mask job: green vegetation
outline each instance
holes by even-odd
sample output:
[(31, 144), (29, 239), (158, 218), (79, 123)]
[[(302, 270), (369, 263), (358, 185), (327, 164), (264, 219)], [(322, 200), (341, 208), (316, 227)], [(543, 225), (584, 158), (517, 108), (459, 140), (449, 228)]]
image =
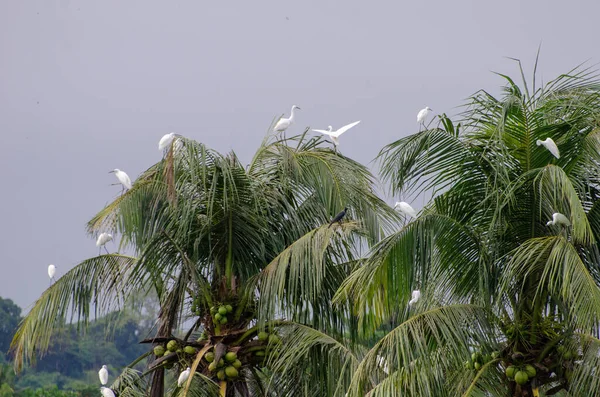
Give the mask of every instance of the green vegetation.
[[(382, 176), (393, 194), (409, 197), (434, 195), (416, 218), (404, 219), (374, 194), (375, 180), (366, 168), (332, 149), (319, 137), (266, 138), (246, 168), (233, 153), (222, 155), (190, 139), (177, 138), (161, 161), (139, 176), (132, 188), (102, 210), (87, 224), (90, 235), (107, 232), (121, 235), (122, 243), (135, 251), (135, 256), (108, 254), (85, 260), (47, 289), (22, 322), (12, 342), (15, 369), (22, 370), (39, 355), (53, 356), (52, 342), (65, 326), (66, 313), (73, 312), (82, 330), (127, 328), (108, 315), (104, 324), (88, 323), (93, 309), (104, 315), (121, 309), (132, 295), (151, 293), (158, 297), (157, 327), (150, 336), (128, 338), (115, 348), (134, 363), (128, 366), (124, 357), (102, 355), (96, 365), (117, 362), (124, 370), (110, 387), (119, 395), (240, 396), (518, 396), (585, 395), (600, 388), (597, 374), (600, 367), (600, 252), (597, 241), (600, 234), (600, 83), (592, 71), (576, 69), (540, 87), (503, 76), (507, 86), (498, 98), (482, 90), (473, 95), (456, 121), (440, 114), (438, 125), (388, 144), (379, 155)], [(551, 137), (561, 150), (559, 159), (535, 142)], [(345, 222), (328, 228), (329, 220), (344, 207), (350, 208)], [(194, 375), (177, 388), (178, 373), (190, 366)], [(565, 215), (568, 224), (549, 224), (556, 212)], [(412, 290), (421, 290), (420, 300), (409, 306)], [(144, 372), (133, 371), (133, 364), (143, 366)]]
[[(37, 362), (35, 367), (26, 369), (17, 376), (7, 357), (0, 361), (0, 396), (6, 397), (51, 396), (97, 396), (99, 388), (97, 369), (108, 363), (111, 373), (115, 375), (123, 368), (145, 351), (145, 347), (139, 344), (139, 335), (146, 335), (150, 332), (144, 317), (132, 310), (125, 310), (119, 313), (110, 313), (97, 321), (91, 322), (82, 335), (77, 329), (77, 324), (65, 324), (56, 330), (51, 339), (47, 354)], [(3, 324), (15, 324), (14, 329), (7, 335), (12, 338), (20, 319), (21, 309), (9, 300), (0, 298), (0, 315), (4, 320)], [(137, 369), (143, 369), (144, 364), (139, 362)], [(8, 351), (8, 343), (3, 351)]]

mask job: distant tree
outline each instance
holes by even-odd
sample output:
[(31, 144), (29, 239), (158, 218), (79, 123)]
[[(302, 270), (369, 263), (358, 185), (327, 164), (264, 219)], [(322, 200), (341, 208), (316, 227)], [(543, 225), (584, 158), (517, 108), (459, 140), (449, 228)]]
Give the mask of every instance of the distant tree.
[(14, 303), (11, 299), (4, 299), (0, 297), (0, 356), (4, 357), (10, 346), (11, 341), (21, 319), (21, 308)]

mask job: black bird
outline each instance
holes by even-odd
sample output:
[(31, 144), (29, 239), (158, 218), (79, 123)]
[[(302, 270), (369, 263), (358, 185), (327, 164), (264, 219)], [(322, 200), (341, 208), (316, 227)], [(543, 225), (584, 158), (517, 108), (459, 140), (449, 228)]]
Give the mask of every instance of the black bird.
[(334, 223), (337, 222), (340, 224), (343, 222), (341, 222), (344, 217), (345, 216), (348, 209), (347, 206), (346, 208), (335, 216), (329, 225), (328, 228)]

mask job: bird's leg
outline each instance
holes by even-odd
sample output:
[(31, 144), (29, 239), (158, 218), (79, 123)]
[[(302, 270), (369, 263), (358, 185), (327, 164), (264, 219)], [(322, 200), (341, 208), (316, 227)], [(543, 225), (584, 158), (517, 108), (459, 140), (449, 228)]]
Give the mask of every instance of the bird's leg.
[(105, 245), (104, 247), (105, 249), (107, 254), (110, 254)]
[(101, 246), (99, 249), (99, 252), (98, 256), (102, 255), (101, 254)]

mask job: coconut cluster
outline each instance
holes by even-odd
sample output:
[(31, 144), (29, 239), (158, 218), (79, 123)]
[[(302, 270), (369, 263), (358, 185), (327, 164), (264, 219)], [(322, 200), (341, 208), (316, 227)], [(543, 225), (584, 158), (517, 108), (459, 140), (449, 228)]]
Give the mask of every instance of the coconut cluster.
[(484, 354), (484, 353), (480, 351), (476, 351), (471, 354), (471, 360), (464, 363), (465, 369), (475, 370), (479, 370), (483, 365), (500, 356), (500, 353), (497, 351), (492, 351), (494, 352)]
[(232, 381), (239, 376), (239, 371), (243, 364), (238, 358), (237, 353), (232, 351), (227, 352), (224, 356), (217, 361), (215, 359), (215, 354), (213, 351), (209, 351), (203, 357), (207, 364), (208, 371), (213, 375), (217, 377), (217, 379), (222, 381), (225, 380)]
[[(173, 339), (162, 345), (158, 345), (154, 347), (153, 351), (154, 355), (158, 358), (167, 356), (172, 355), (166, 362), (165, 367), (170, 369), (176, 361), (189, 361), (190, 357), (196, 354), (197, 350), (194, 346), (188, 345), (180, 346), (180, 344), (177, 340)], [(172, 353), (177, 353), (173, 356)]]
[(221, 325), (227, 324), (228, 320), (227, 315), (233, 312), (233, 307), (229, 304), (223, 304), (225, 305), (215, 306), (211, 307), (210, 311), (211, 317), (212, 315), (213, 322), (216, 326)]

